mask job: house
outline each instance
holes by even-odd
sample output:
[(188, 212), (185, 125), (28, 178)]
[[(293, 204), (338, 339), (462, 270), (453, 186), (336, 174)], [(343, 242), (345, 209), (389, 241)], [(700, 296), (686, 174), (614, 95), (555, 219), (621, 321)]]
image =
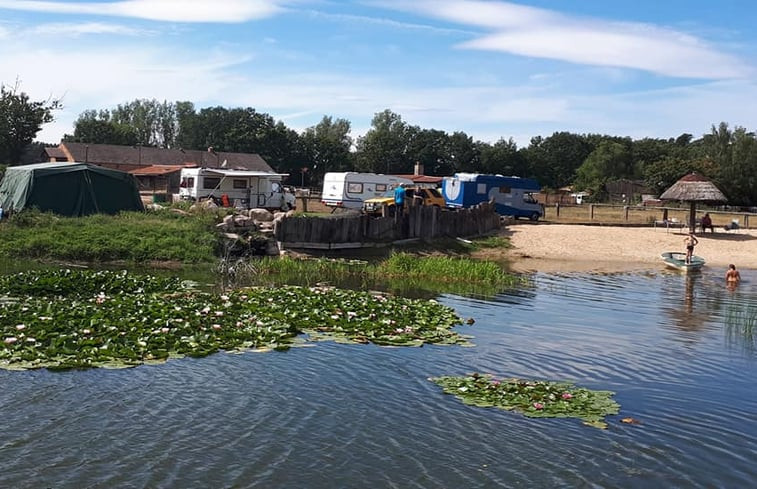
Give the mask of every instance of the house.
[(44, 148), (45, 158), (51, 162), (81, 162), (132, 173), (137, 179), (141, 192), (149, 194), (165, 194), (172, 195), (178, 193), (181, 169), (187, 167), (214, 168), (222, 168), (230, 170), (239, 170), (273, 172), (269, 164), (258, 154), (222, 152), (217, 152), (210, 148), (206, 151), (198, 150), (169, 149), (141, 146), (130, 146), (63, 142), (57, 147)]

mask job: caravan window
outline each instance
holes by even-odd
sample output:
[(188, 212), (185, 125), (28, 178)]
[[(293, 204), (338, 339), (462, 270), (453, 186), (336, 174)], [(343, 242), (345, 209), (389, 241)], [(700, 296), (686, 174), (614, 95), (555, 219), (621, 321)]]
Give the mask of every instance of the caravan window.
[(203, 180), (203, 189), (211, 189), (209, 190), (215, 189), (220, 185), (221, 179), (217, 177), (204, 177)]
[(236, 189), (246, 189), (247, 187), (247, 180), (243, 179), (233, 179), (233, 188)]
[(499, 192), (503, 194), (510, 194), (511, 192), (511, 187), (507, 186), (502, 186), (499, 188)]
[(485, 194), (487, 193), (486, 188), (486, 184), (484, 183), (478, 183), (477, 186), (477, 193), (480, 194)]
[(385, 184), (376, 184), (376, 192), (385, 192), (387, 189), (387, 185)]
[(181, 189), (182, 188), (193, 188), (194, 186), (194, 177), (186, 177), (184, 178), (183, 178), (180, 184)]
[(348, 193), (363, 193), (363, 184), (361, 183), (349, 183), (348, 186)]

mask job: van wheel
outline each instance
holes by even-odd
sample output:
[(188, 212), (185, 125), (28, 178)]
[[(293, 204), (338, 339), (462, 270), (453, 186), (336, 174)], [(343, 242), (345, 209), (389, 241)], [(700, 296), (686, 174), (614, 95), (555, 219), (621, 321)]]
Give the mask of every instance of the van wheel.
[(530, 220), (535, 222), (539, 220), (540, 214), (536, 212), (535, 212), (531, 214), (530, 219)]

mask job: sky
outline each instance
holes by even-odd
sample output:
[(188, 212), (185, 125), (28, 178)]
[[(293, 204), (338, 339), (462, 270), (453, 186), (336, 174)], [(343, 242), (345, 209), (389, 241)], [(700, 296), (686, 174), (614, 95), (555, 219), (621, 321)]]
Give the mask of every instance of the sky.
[(252, 107), (301, 132), (327, 116), (351, 121), (353, 138), (366, 133), (375, 114), (389, 108), (408, 124), (449, 132), (462, 131), (476, 140), (491, 142), (512, 137), (522, 148), (533, 138), (563, 131), (641, 137), (673, 138), (687, 132), (698, 138), (720, 122), (757, 130), (757, 5), (751, 0), (637, 0), (633, 2), (598, 0), (524, 0), (518, 3), (492, 0), (173, 0), (65, 1), (0, 0), (0, 84), (16, 84), (34, 100), (61, 99), (65, 109), (55, 112), (56, 122), (44, 125), (36, 140), (52, 143), (73, 132), (75, 119), (85, 110), (109, 109), (136, 99), (194, 102), (197, 111), (205, 107)]

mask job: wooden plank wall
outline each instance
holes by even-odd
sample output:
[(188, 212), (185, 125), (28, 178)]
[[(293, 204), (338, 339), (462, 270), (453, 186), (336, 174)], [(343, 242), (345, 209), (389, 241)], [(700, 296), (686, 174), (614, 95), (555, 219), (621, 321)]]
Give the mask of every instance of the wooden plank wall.
[(429, 239), (443, 237), (470, 237), (484, 235), (500, 228), (501, 219), (490, 203), (484, 203), (471, 208), (454, 210), (423, 206), (410, 207), (404, 215), (391, 217), (375, 217), (359, 214), (317, 217), (307, 216), (295, 216), (285, 217), (275, 222), (274, 229), (274, 238), (285, 246), (305, 248), (328, 248), (348, 247), (355, 248), (390, 243), (394, 241), (410, 239)]

